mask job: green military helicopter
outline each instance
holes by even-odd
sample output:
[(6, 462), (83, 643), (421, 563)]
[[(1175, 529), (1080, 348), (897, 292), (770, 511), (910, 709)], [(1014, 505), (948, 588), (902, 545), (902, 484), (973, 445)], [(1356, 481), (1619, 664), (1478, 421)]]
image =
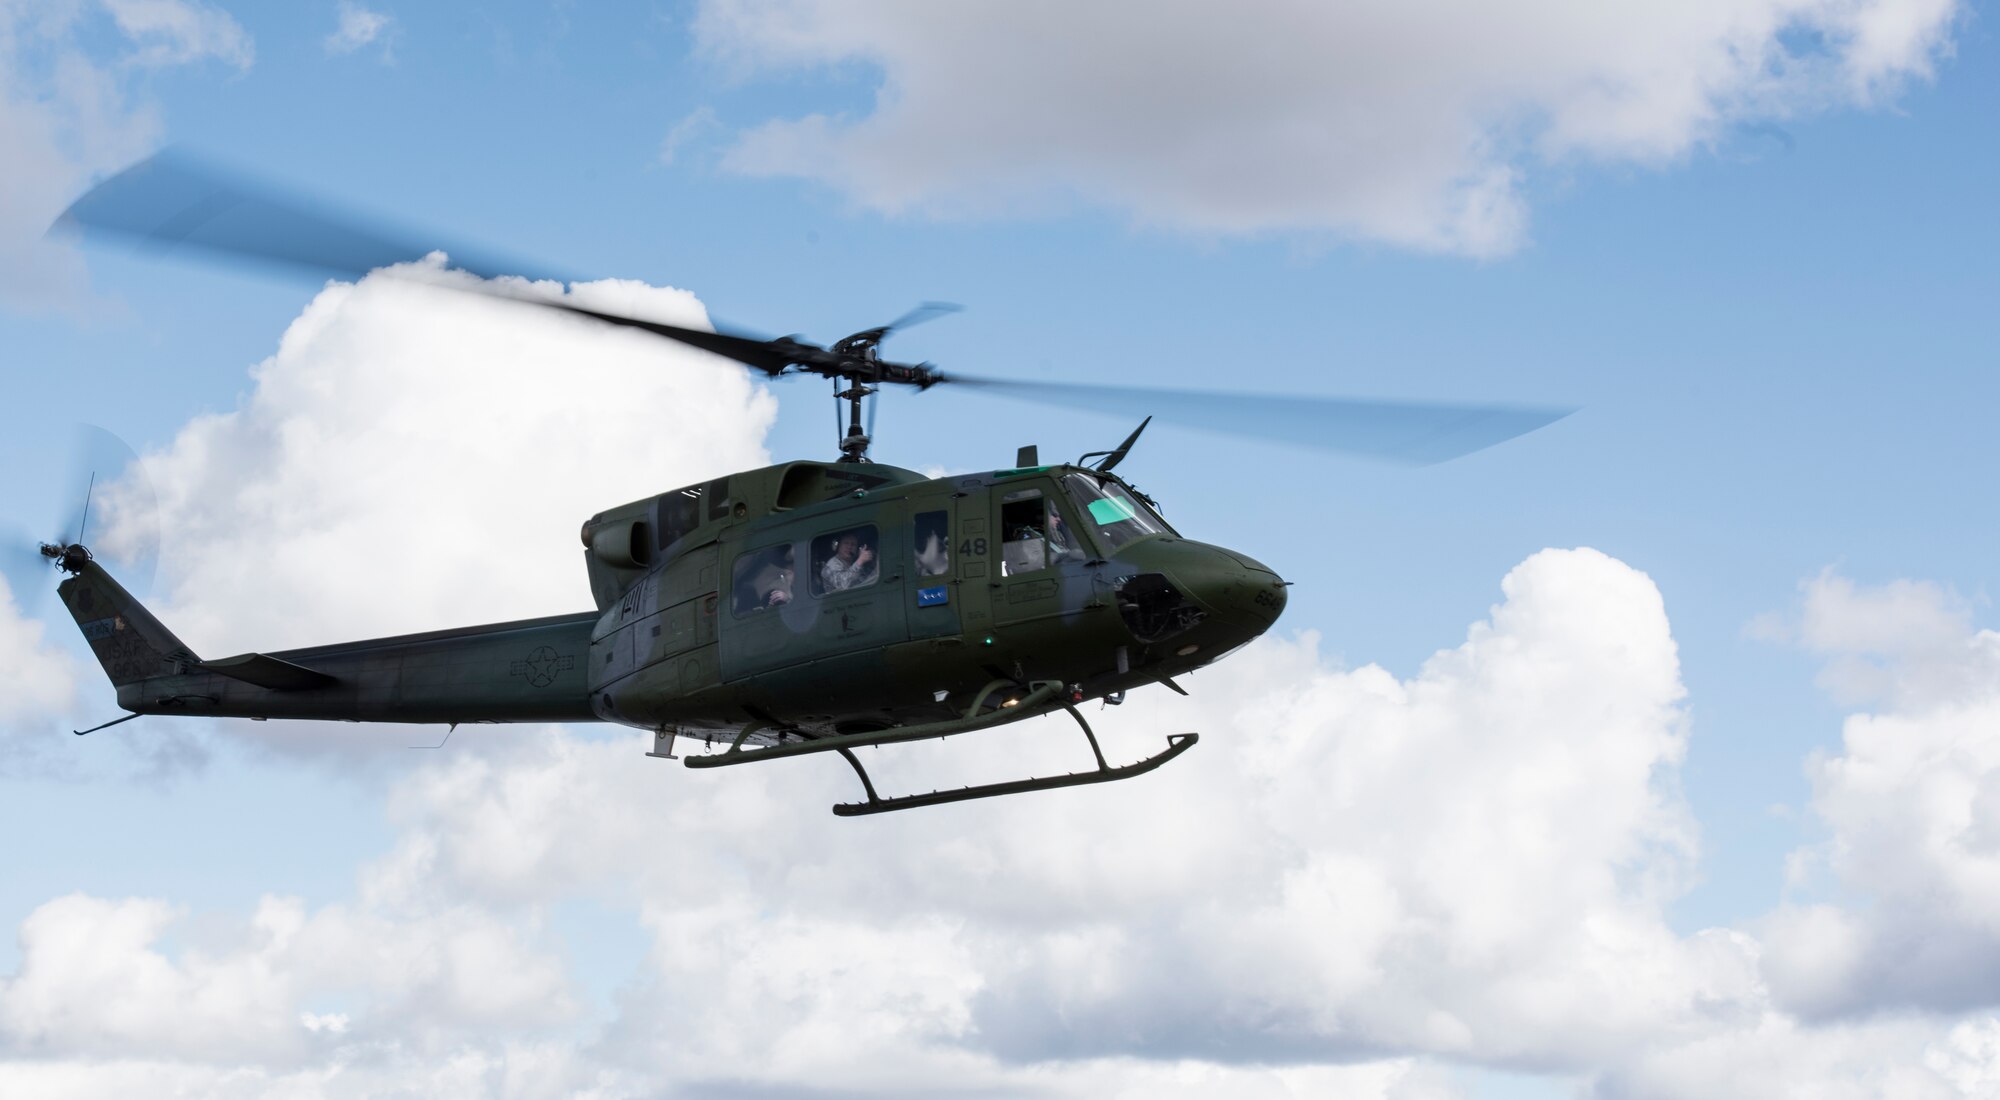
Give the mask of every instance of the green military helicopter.
[[(474, 291), (645, 331), (731, 359), (774, 379), (804, 373), (834, 380), (847, 420), (835, 461), (791, 461), (672, 490), (597, 513), (580, 530), (595, 608), (576, 614), (209, 660), (198, 657), (95, 561), (80, 539), (41, 544), (40, 554), (68, 576), (57, 589), (130, 713), (104, 726), (151, 714), (409, 723), (614, 722), (654, 731), (654, 756), (673, 759), (676, 737), (725, 747), (683, 757), (687, 766), (706, 769), (831, 751), (855, 768), (864, 798), (832, 809), (849, 816), (1127, 778), (1152, 770), (1195, 745), (1197, 733), (1173, 734), (1158, 754), (1123, 766), (1108, 763), (1077, 705), (1163, 683), (1233, 652), (1268, 630), (1285, 608), (1287, 581), (1243, 553), (1185, 537), (1118, 471), (1152, 416), (1113, 449), (1047, 465), (1027, 446), (1004, 468), (936, 478), (869, 460), (862, 402), (883, 386), (980, 388), (999, 395), (1090, 408), (1154, 407), (1199, 422), (1220, 412), (1318, 445), (1426, 463), (1456, 456), (1549, 424), (1568, 410), (1213, 394), (979, 378), (881, 358), (879, 344), (894, 331), (942, 310), (934, 306), (827, 345), (687, 328), (514, 293), (489, 282)], [(431, 251), (171, 151), (104, 180), (72, 206), (58, 225), (357, 276)], [(1097, 762), (1094, 770), (901, 796), (880, 796), (853, 749), (987, 730), (1060, 710), (1077, 721)], [(519, 266), (479, 263), (453, 251), (454, 265), (487, 277)]]

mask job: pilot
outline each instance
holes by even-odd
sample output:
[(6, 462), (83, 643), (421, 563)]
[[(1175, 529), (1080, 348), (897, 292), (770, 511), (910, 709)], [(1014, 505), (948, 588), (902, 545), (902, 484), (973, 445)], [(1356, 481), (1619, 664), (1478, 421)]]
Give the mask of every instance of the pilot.
[(861, 544), (858, 533), (850, 531), (837, 536), (833, 555), (821, 566), (821, 577), (827, 591), (839, 591), (872, 583), (875, 578), (874, 553), (872, 548)]
[(1053, 559), (1058, 560), (1070, 560), (1079, 559), (1084, 555), (1063, 523), (1060, 512), (1051, 506), (1047, 514), (1047, 529), (1046, 533)]
[[(1018, 542), (1030, 542), (1045, 538), (1048, 545), (1048, 561), (1082, 560), (1084, 553), (1063, 522), (1059, 512), (1051, 508), (1046, 511), (1044, 525), (1024, 524), (1015, 527), (1013, 538)], [(1042, 564), (1029, 564), (1025, 562), (1015, 568), (1016, 573), (1023, 568), (1041, 568)]]

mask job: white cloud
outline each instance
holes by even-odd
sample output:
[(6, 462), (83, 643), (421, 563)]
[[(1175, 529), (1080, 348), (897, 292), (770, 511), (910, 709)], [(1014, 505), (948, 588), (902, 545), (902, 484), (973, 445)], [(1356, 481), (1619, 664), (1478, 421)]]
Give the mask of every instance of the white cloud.
[[(231, 930), (191, 926), (177, 909), (157, 899), (108, 900), (77, 894), (54, 899), (37, 908), (20, 926), (21, 960), (17, 974), (0, 980), (0, 1047), (41, 1057), (154, 1058), (192, 1062), (251, 1062), (281, 1068), (344, 1043), (413, 1044), (480, 1031), (547, 1030), (569, 1022), (578, 1011), (558, 957), (534, 947), (535, 927), (461, 906), (415, 912), (334, 906), (310, 913), (295, 899), (265, 897), (245, 924)], [(355, 998), (366, 1011), (314, 1014), (309, 1005)], [(193, 938), (176, 952), (161, 943), (171, 930)]]
[[(393, 22), (389, 15), (362, 7), (346, 0), (337, 5), (338, 26), (323, 42), (324, 48), (329, 54), (348, 54), (378, 40)], [(385, 58), (387, 48), (385, 41)]]
[(604, 1088), (605, 1076), (578, 1064), (573, 1052), (540, 1044), (494, 1043), (485, 1047), (442, 1050), (349, 1051), (298, 1069), (216, 1065), (138, 1058), (98, 1061), (43, 1059), (0, 1064), (0, 1088), (10, 1094), (46, 1100), (122, 1100), (136, 1095), (165, 1100), (321, 1100), (366, 1100), (386, 1096), (444, 1100), (483, 1096), (503, 1097), (507, 1100), (565, 1100), (647, 1096), (641, 1090)]
[[(1433, 1100), (1467, 1094), (1451, 1064), (1563, 1074), (1601, 1098), (1983, 1096), (2000, 1073), (2000, 1022), (1985, 1014), (1809, 1024), (1774, 1003), (1767, 981), (1791, 998), (1774, 958), (1840, 961), (1839, 928), (1808, 941), (1723, 929), (1677, 936), (1664, 918), (1693, 866), (1693, 827), (1673, 782), (1688, 736), (1675, 648), (1659, 593), (1643, 574), (1591, 550), (1541, 552), (1510, 573), (1493, 614), (1410, 679), (1325, 664), (1308, 640), (1267, 640), (1190, 681), (1191, 700), (1144, 691), (1121, 709), (1090, 712), (1115, 759), (1150, 749), (1163, 730), (1200, 728), (1205, 742), (1184, 760), (1134, 782), (842, 822), (824, 808), (855, 793), (846, 770), (811, 761), (699, 774), (643, 757), (643, 734), (605, 739), (531, 728), (491, 737), (487, 751), (428, 756), (391, 799), (396, 841), (358, 876), (354, 899), (316, 908), (268, 897), (244, 920), (193, 919), (162, 900), (59, 897), (23, 923), (21, 966), (0, 984), (0, 1093), (113, 1096), (147, 1066), (149, 1091), (203, 1095), (499, 1095), (934, 1094), (940, 1087), (1057, 1096), (1341, 1096)], [(369, 410), (332, 399), (281, 400), (327, 378), (288, 355), (348, 331), (356, 365), (404, 310), (452, 308), (385, 279), (323, 294), (262, 374), (243, 421), (286, 408), (315, 440), (337, 425), (368, 432)], [(1070, 735), (1047, 723), (879, 754), (886, 789), (1041, 771), (1078, 755)], [(622, 977), (603, 1027), (585, 1025), (575, 980), (546, 915), (580, 897), (635, 916), (651, 947), (611, 961)], [(411, 508), (408, 489), (329, 498), (336, 514)], [(293, 470), (280, 451), (262, 449), (259, 463)]]
[[(879, 1063), (928, 1080), (975, 1056), (1034, 1066), (1079, 1060), (1326, 1061), (1426, 1053), (1493, 1062), (1589, 1066), (1658, 1036), (1705, 1028), (1721, 1006), (1752, 1000), (1753, 954), (1741, 938), (1719, 932), (1683, 942), (1665, 927), (1660, 910), (1685, 876), (1694, 838), (1670, 778), (1685, 744), (1677, 664), (1658, 593), (1645, 577), (1593, 551), (1538, 554), (1507, 579), (1508, 602), (1411, 681), (1323, 667), (1309, 643), (1264, 643), (1195, 680), (1193, 701), (1136, 698), (1122, 710), (1093, 713), (1114, 754), (1129, 758), (1163, 729), (1200, 728), (1208, 737), (1188, 761), (1127, 785), (935, 810), (923, 817), (832, 824), (825, 803), (853, 795), (843, 770), (799, 765), (726, 775), (647, 766), (635, 742), (541, 744), (503, 759), (462, 759), (426, 773), (398, 801), (405, 837), (380, 870), (386, 881), (446, 883), (453, 892), (517, 903), (585, 889), (640, 905), (657, 939), (647, 982), (628, 997), (616, 1044), (634, 1065), (670, 1056), (696, 1078), (756, 1070), (765, 1085), (809, 1079), (864, 1092), (889, 1085)], [(1050, 756), (1076, 751), (1057, 731), (1030, 729), (955, 745), (898, 768), (885, 752), (881, 777), (901, 790), (952, 755), (985, 777), (1047, 770)]]
[(1839, 902), (1798, 902), (1773, 915), (1768, 926), (1766, 972), (1784, 1003), (1812, 1015), (1873, 1011), (1890, 1004), (1952, 1010), (2000, 1004), (2000, 744), (2000, 633), (1975, 628), (1966, 609), (1936, 585), (1905, 581), (1869, 588), (1829, 572), (1806, 584), (1800, 641), (1829, 660), (1822, 681), (1838, 698), (1875, 701), (1878, 710), (1851, 715), (1844, 724), (1842, 752), (1809, 761), (1814, 811), (1830, 832), (1827, 841), (1794, 857), (1808, 887), (1820, 885), (1813, 871), (1828, 871)]
[(2000, 682), (2000, 649), (1991, 633), (1972, 629), (1970, 609), (1958, 598), (1934, 583), (1899, 579), (1878, 587), (1863, 587), (1828, 570), (1805, 584), (1797, 639), (1808, 650), (1828, 658), (1819, 685), (1845, 706), (1884, 702), (1898, 707), (1927, 705), (1982, 696)]
[[(52, 647), (45, 638), (43, 624), (22, 614), (6, 579), (0, 576), (0, 729), (14, 729), (30, 721), (66, 711), (75, 697), (75, 664), (66, 654)], [(7, 547), (10, 553), (20, 548)]]
[[(0, 577), (0, 777), (28, 770), (40, 771), (56, 757), (51, 750), (62, 745), (53, 738), (72, 739), (57, 727), (57, 718), (69, 716), (76, 701), (79, 668), (68, 654), (50, 644), (43, 623), (23, 613), (5, 577)], [(21, 552), (19, 545), (6, 547), (4, 552)], [(53, 587), (53, 570), (46, 580)], [(52, 592), (47, 603), (56, 604)]]
[(1721, 1030), (1686, 1044), (1664, 1044), (1600, 1080), (1593, 1093), (1604, 1100), (1657, 1100), (1712, 1097), (1811, 1097), (1818, 1100), (1967, 1100), (1993, 1096), (2000, 1081), (2000, 1018), (1976, 1017), (1953, 1024), (1924, 1018), (1888, 1018), (1869, 1022), (1807, 1027), (1774, 1012), (1741, 1029)]
[[(2000, 1025), (1979, 1012), (1996, 907), (1986, 846), (1991, 695), (1975, 672), (1992, 644), (1935, 588), (1861, 589), (1828, 575), (1810, 587), (1798, 634), (1829, 653), (1862, 652), (1888, 670), (1895, 710), (1849, 722), (1847, 754), (1822, 765), (1815, 805), (1836, 839), (1821, 857), (1841, 881), (1889, 905), (1787, 909), (1758, 927), (1676, 934), (1665, 914), (1693, 873), (1697, 837), (1675, 782), (1689, 733), (1675, 644), (1659, 592), (1645, 575), (1594, 550), (1546, 551), (1513, 570), (1492, 613), (1410, 679), (1324, 662), (1310, 639), (1266, 640), (1189, 681), (1190, 700), (1155, 691), (1092, 714), (1114, 759), (1153, 750), (1163, 730), (1200, 729), (1205, 743), (1176, 764), (1134, 782), (842, 822), (824, 808), (855, 793), (846, 770), (815, 760), (699, 774), (642, 756), (643, 734), (602, 737), (534, 727), (486, 733), (412, 762), (389, 803), (396, 839), (357, 875), (353, 898), (315, 906), (273, 896), (242, 917), (187, 913), (166, 898), (57, 897), (23, 921), (17, 971), (0, 980), (0, 1093), (107, 1095), (146, 1079), (189, 1095), (432, 1093), (518, 1096), (933, 1091), (939, 1086), (1057, 1095), (1338, 1095), (1422, 1100), (1463, 1094), (1451, 1064), (1562, 1074), (1606, 1097), (1756, 1097), (1798, 1080), (1837, 1095), (1977, 1096), (1993, 1078)], [(470, 283), (429, 263), (325, 288), (291, 327), (235, 412), (199, 418), (149, 462), (165, 524), (163, 617), (200, 649), (216, 653), (573, 609), (585, 601), (574, 527), (600, 507), (759, 462), (772, 402), (739, 371), (634, 333), (423, 283)], [(1077, 767), (1074, 733), (1048, 723), (878, 754), (886, 791)], [(578, 300), (690, 325), (705, 321), (691, 295), (629, 282), (574, 288)], [(631, 917), (642, 951), (563, 941), (551, 916), (579, 898)], [(596, 949), (619, 979), (601, 1027), (592, 1021), (571, 956)], [(1819, 1024), (1825, 1013), (1900, 1002), (1967, 1014)], [(294, 736), (275, 723), (245, 728), (261, 740)]]
[(99, 0), (136, 49), (129, 59), (143, 65), (178, 65), (213, 58), (247, 71), (254, 59), (254, 47), (248, 34), (227, 12), (196, 0)]
[(44, 239), (45, 231), (92, 175), (130, 163), (157, 142), (161, 126), (155, 106), (132, 91), (139, 69), (217, 59), (244, 69), (251, 63), (253, 48), (248, 35), (225, 12), (207, 5), (169, 0), (104, 0), (103, 5), (128, 52), (117, 62), (93, 56), (84, 47), (94, 6), (81, 3), (0, 4), (0, 148), (7, 151), (7, 169), (0, 173), (0, 302), (37, 308), (70, 304), (84, 285), (83, 264), (71, 245)]
[(955, 215), (1044, 209), (1076, 201), (1127, 211), (1142, 222), (1203, 233), (1303, 232), (1483, 256), (1511, 251), (1526, 235), (1525, 178), (1538, 167), (1576, 160), (1664, 164), (1725, 136), (1733, 125), (1890, 96), (1903, 81), (1929, 76), (1961, 6), (1952, 0), (1712, 0), (1601, 5), (1549, 1), (1496, 5), (1450, 0), (1367, 6), (1266, 2), (1219, 7), (1141, 3), (949, 5), (813, 0), (707, 0), (696, 25), (708, 53), (746, 72), (866, 66), (881, 79), (869, 109), (768, 121), (742, 134), (725, 163), (748, 174), (812, 176), (877, 210)]
[(1907, 76), (1930, 77), (1937, 57), (1949, 53), (1948, 32), (1963, 10), (1956, 0), (1909, 0), (1903, 3), (1865, 3), (1849, 5), (1830, 23), (1847, 41), (1846, 70), (1852, 89), (1865, 98), (1893, 89)]

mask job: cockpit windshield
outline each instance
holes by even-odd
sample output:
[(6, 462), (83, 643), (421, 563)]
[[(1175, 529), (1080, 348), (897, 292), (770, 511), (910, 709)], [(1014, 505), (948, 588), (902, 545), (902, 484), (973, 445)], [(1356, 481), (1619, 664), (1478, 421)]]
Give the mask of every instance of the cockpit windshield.
[(1171, 529), (1152, 509), (1134, 497), (1118, 482), (1107, 479), (1102, 481), (1083, 473), (1069, 473), (1062, 478), (1065, 489), (1099, 535), (1107, 551), (1114, 552), (1132, 542), (1149, 535), (1171, 533)]

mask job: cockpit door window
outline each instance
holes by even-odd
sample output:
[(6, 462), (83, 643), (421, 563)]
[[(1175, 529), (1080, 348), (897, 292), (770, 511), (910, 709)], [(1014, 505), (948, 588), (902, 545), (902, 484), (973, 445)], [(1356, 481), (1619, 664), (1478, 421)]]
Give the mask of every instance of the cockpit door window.
[(1108, 479), (1101, 481), (1083, 473), (1070, 473), (1063, 477), (1064, 488), (1081, 511), (1107, 550), (1114, 552), (1134, 541), (1151, 535), (1171, 533), (1171, 529), (1146, 505), (1132, 496), (1122, 485)]
[(1001, 576), (1016, 576), (1045, 569), (1059, 561), (1084, 559), (1085, 555), (1075, 532), (1066, 526), (1060, 509), (1045, 497), (1041, 489), (1022, 489), (1006, 494), (1001, 502)]

